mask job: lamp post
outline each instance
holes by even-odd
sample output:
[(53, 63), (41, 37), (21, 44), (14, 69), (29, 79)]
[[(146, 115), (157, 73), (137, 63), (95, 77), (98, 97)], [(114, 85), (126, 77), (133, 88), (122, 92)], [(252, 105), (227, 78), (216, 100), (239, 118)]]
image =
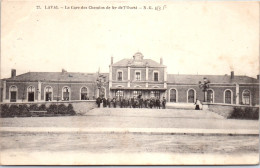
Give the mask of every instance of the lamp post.
[(203, 82), (199, 81), (199, 88), (201, 88), (204, 93), (204, 102), (206, 102), (207, 92), (210, 86), (209, 85), (210, 81), (205, 77), (203, 78)]
[(98, 75), (96, 82), (96, 85), (98, 89), (98, 95), (99, 97), (104, 95), (101, 95), (101, 89), (103, 85), (104, 87), (105, 79), (106, 77), (101, 74), (102, 75)]

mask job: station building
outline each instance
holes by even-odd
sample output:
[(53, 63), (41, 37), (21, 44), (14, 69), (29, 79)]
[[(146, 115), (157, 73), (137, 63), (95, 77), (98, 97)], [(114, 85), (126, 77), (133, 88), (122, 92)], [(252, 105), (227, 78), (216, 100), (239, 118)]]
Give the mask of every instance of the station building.
[(145, 59), (141, 52), (136, 52), (131, 59), (124, 59), (114, 63), (112, 56), (109, 68), (109, 73), (84, 73), (68, 72), (64, 70), (61, 72), (30, 72), (16, 76), (16, 70), (12, 69), (11, 78), (1, 79), (1, 102), (33, 102), (56, 101), (84, 101), (96, 99), (100, 95), (106, 98), (116, 97), (117, 99), (124, 98), (136, 97), (140, 95), (144, 98), (157, 97), (161, 99), (165, 97), (167, 102), (178, 103), (193, 103), (198, 99), (203, 101), (205, 95), (197, 82), (202, 81), (206, 77), (210, 82), (210, 86), (206, 94), (206, 101), (213, 103), (235, 104), (248, 105), (254, 106), (259, 104), (259, 75), (255, 78), (244, 76), (236, 76), (233, 71), (228, 75), (191, 75), (167, 74), (167, 66), (163, 64), (163, 59), (161, 58), (159, 63), (150, 59)]

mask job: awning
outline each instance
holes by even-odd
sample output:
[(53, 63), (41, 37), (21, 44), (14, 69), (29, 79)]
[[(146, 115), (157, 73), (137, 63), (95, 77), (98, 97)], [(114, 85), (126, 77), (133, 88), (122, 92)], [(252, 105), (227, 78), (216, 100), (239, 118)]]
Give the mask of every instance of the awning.
[(156, 90), (160, 91), (164, 91), (168, 89), (164, 88), (151, 88), (137, 87), (112, 87), (109, 89), (114, 90), (141, 90), (154, 91), (158, 91)]

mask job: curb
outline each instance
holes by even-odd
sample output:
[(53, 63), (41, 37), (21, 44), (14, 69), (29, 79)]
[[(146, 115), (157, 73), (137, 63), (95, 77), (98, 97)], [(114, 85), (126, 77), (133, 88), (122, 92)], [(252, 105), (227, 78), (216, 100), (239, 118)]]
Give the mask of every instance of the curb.
[(55, 128), (51, 127), (0, 127), (0, 132), (7, 132), (28, 133), (77, 133), (98, 134), (108, 133), (111, 134), (135, 134), (156, 135), (217, 135), (238, 136), (259, 136), (259, 130), (255, 130), (235, 129), (230, 130), (224, 129), (194, 129), (172, 128), (73, 128), (59, 127)]

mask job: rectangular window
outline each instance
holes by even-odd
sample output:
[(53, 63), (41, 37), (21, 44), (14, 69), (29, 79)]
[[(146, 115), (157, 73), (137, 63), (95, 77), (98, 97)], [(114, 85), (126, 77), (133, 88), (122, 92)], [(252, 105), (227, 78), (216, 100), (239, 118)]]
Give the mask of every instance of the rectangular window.
[(122, 72), (118, 72), (118, 81), (122, 81)]
[(142, 95), (142, 91), (133, 91), (133, 97), (137, 97), (136, 98), (141, 95)]
[(124, 92), (121, 90), (117, 90), (119, 91), (116, 91), (115, 95), (117, 99), (117, 100), (121, 100), (124, 96)]
[(160, 92), (158, 91), (151, 91), (150, 93), (150, 97), (153, 97), (161, 99), (160, 98)]
[(141, 76), (140, 72), (136, 72), (136, 80), (139, 81), (141, 80)]
[(155, 72), (154, 75), (154, 81), (158, 81), (158, 72)]

